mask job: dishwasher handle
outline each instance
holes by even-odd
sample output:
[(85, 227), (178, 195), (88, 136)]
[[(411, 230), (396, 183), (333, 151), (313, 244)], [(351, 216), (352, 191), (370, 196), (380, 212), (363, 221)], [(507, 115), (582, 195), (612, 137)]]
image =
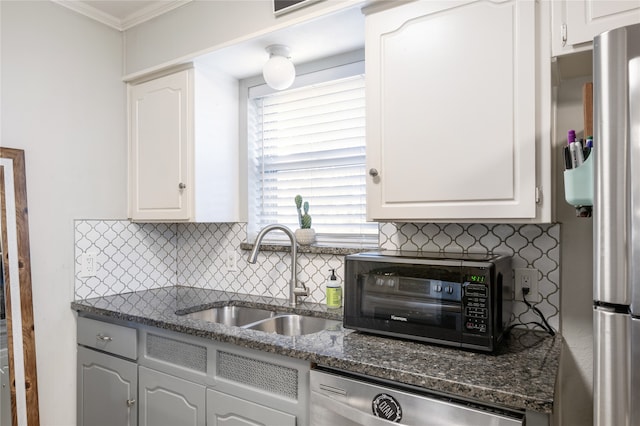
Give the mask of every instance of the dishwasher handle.
[[(312, 410), (320, 408), (327, 411), (331, 411), (334, 415), (338, 415), (353, 422), (358, 425), (369, 426), (385, 426), (398, 425), (402, 423), (392, 422), (361, 411), (335, 399), (329, 397), (315, 391), (311, 391), (311, 400)], [(311, 426), (320, 426), (320, 423), (315, 423), (313, 413), (311, 419)]]

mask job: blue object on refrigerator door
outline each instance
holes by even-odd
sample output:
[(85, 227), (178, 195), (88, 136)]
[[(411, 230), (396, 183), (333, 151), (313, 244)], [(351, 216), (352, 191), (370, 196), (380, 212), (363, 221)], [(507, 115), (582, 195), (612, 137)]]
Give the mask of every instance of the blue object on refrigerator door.
[(593, 206), (594, 190), (594, 158), (596, 154), (593, 149), (587, 159), (578, 167), (564, 171), (565, 199), (568, 203), (576, 207)]

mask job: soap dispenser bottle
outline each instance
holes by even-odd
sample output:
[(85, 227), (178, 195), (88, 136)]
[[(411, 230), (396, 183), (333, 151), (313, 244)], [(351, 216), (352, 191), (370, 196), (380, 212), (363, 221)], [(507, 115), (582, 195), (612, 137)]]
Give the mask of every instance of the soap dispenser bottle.
[(328, 308), (340, 308), (342, 305), (342, 289), (338, 281), (337, 277), (335, 273), (335, 269), (331, 269), (331, 275), (327, 282), (326, 291), (326, 304)]

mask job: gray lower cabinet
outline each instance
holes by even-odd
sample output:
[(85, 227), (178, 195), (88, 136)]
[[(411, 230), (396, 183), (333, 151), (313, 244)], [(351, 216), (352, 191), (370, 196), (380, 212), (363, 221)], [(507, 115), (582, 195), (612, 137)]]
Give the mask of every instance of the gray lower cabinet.
[(138, 424), (136, 397), (138, 388), (137, 363), (79, 346), (78, 351), (78, 426), (134, 426)]
[(259, 404), (210, 389), (207, 389), (207, 426), (225, 426), (229, 425), (238, 426), (296, 426), (296, 416), (276, 410)]
[(78, 371), (77, 375), (78, 387), (78, 426), (134, 426), (138, 425), (137, 396), (138, 387), (137, 356), (137, 333), (136, 328), (79, 317), (77, 334), (78, 346)]
[[(164, 415), (164, 411), (184, 411), (177, 426), (199, 424), (210, 426), (291, 426), (308, 424), (309, 362), (229, 344), (146, 326), (139, 326), (139, 393), (140, 401), (139, 416), (141, 426), (171, 425), (170, 414)], [(163, 396), (157, 398), (158, 403), (152, 403), (151, 391)], [(153, 412), (159, 414), (158, 421), (149, 421)]]
[(291, 426), (308, 424), (309, 412), (309, 362), (171, 331), (115, 320), (105, 321), (79, 316), (78, 321), (78, 426), (216, 426)]
[(10, 387), (9, 360), (8, 362), (7, 350), (0, 351), (0, 425), (11, 425), (12, 420), (11, 415), (11, 400), (9, 391)]
[(201, 385), (148, 368), (140, 365), (139, 370), (139, 425), (144, 426), (206, 426), (205, 387)]

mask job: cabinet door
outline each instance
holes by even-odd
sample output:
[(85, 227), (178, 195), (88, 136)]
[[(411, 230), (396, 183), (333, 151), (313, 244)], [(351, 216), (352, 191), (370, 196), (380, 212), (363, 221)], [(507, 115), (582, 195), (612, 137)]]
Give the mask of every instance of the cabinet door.
[(368, 219), (373, 220), (403, 220), (532, 219), (536, 217), (536, 35), (534, 2), (513, 1), (495, 2), (448, 1), (444, 2), (415, 2), (366, 16), (367, 126), (367, 160), (370, 173), (367, 182)]
[(209, 389), (207, 391), (207, 426), (296, 426), (296, 416), (272, 409), (249, 401), (216, 391)]
[(129, 87), (130, 116), (130, 217), (135, 220), (187, 220), (191, 217), (192, 178), (193, 120), (192, 113), (192, 70), (184, 70), (179, 72)]
[(10, 386), (10, 378), (8, 361), (6, 353), (6, 349), (0, 357), (1, 361), (0, 378), (0, 425), (12, 425), (11, 409)]
[(554, 55), (564, 53), (563, 50), (571, 50), (572, 46), (584, 43), (591, 43), (596, 35), (606, 31), (640, 22), (640, 0), (564, 0), (555, 2), (554, 9)]
[(140, 425), (149, 426), (190, 426), (205, 426), (205, 387), (183, 379), (140, 366), (139, 373)]
[(136, 402), (137, 386), (137, 368), (135, 363), (82, 347), (78, 347), (78, 425), (91, 426), (137, 426), (137, 406)]

